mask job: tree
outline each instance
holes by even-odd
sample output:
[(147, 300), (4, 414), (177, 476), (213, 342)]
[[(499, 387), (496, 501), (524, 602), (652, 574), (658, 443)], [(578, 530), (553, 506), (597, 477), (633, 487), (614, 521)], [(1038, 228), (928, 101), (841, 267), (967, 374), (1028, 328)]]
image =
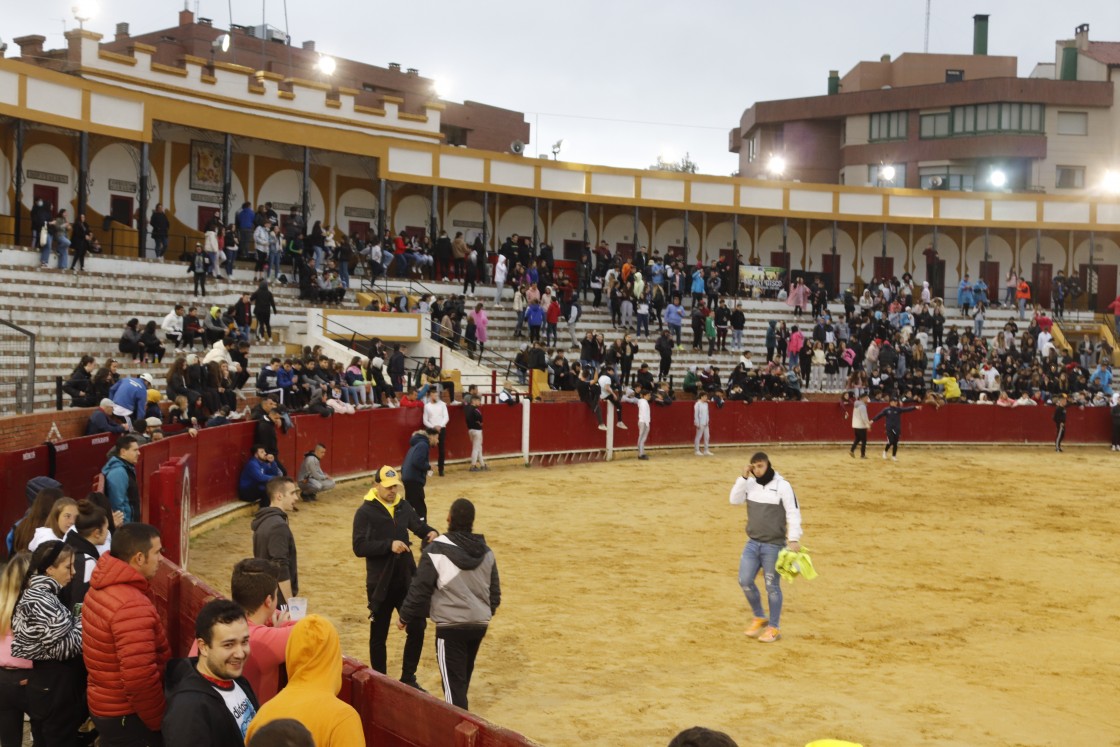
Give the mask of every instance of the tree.
[(655, 164), (648, 168), (653, 170), (682, 173), (698, 173), (698, 166), (690, 157), (690, 153), (686, 153), (679, 161), (665, 161), (663, 157), (659, 155)]

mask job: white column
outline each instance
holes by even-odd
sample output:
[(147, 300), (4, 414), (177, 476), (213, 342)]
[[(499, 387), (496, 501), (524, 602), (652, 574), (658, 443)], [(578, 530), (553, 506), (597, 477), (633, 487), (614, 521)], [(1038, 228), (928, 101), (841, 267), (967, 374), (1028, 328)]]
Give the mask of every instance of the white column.
[(607, 428), (606, 435), (606, 461), (613, 461), (613, 450), (615, 430), (615, 406), (613, 402), (606, 402), (607, 408), (605, 415), (605, 419)]
[(521, 399), (522, 411), (522, 451), (523, 463), (527, 466), (529, 465), (530, 451), (531, 401), (527, 397)]

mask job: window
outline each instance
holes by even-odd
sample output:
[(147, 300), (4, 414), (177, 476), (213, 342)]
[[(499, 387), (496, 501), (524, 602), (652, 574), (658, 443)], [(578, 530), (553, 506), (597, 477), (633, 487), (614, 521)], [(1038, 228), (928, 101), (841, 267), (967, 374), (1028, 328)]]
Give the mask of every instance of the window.
[(919, 182), (922, 189), (931, 189), (955, 191), (972, 191), (975, 180), (974, 175), (964, 167), (956, 166), (931, 166), (919, 168)]
[(747, 155), (747, 159), (748, 163), (752, 163), (757, 160), (759, 151), (759, 135), (757, 131), (747, 141), (748, 146)]
[(950, 83), (963, 81), (965, 78), (965, 71), (962, 69), (946, 69), (945, 74), (945, 82)]
[(1042, 104), (995, 103), (954, 107), (952, 111), (952, 135), (972, 135), (999, 132), (1043, 132), (1043, 108)]
[(904, 139), (907, 137), (907, 112), (903, 111), (887, 112), (871, 114), (870, 119), (869, 141)]
[(1084, 136), (1088, 134), (1087, 112), (1067, 112), (1059, 111), (1057, 115), (1057, 130), (1059, 135), (1065, 135)]
[(920, 118), (920, 138), (925, 139), (947, 137), (951, 135), (950, 120), (950, 112), (939, 112), (941, 113), (923, 114)]
[(1085, 167), (1079, 166), (1057, 166), (1056, 183), (1056, 187), (1060, 189), (1083, 189), (1085, 185)]

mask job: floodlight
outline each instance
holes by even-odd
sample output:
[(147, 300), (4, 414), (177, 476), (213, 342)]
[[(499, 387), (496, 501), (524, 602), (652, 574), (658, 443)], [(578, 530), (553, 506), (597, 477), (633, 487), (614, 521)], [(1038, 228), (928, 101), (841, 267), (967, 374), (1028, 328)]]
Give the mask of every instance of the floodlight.
[(319, 56), (318, 65), (319, 71), (328, 76), (333, 75), (336, 68), (336, 62), (334, 58), (326, 55)]

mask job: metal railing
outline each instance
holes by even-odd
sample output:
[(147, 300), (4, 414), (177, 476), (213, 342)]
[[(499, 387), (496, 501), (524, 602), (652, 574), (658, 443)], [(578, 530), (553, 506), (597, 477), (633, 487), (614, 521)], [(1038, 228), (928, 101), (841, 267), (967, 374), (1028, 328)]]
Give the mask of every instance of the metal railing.
[(3, 383), (0, 393), (0, 411), (19, 414), (31, 413), (34, 409), (36, 358), (36, 334), (8, 321), (0, 320), (0, 370), (4, 371), (0, 379)]

